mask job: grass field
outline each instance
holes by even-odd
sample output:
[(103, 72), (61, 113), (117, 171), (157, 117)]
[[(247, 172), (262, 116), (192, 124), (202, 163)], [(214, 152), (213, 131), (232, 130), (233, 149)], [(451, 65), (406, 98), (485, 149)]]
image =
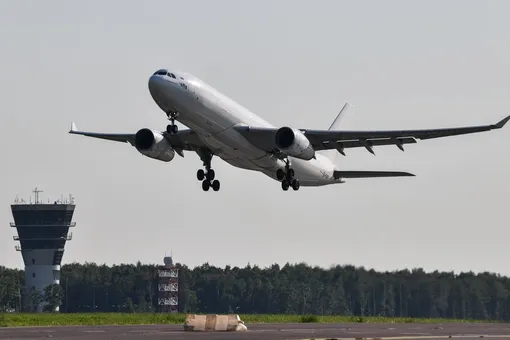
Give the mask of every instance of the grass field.
[[(160, 324), (183, 324), (186, 316), (185, 314), (134, 313), (79, 313), (75, 314), (55, 313), (25, 314), (5, 313), (0, 315), (0, 327), (33, 326), (76, 325), (115, 325)], [(474, 320), (442, 319), (427, 319), (375, 317), (331, 316), (297, 315), (266, 315), (262, 314), (246, 315), (240, 314), (240, 318), (247, 324), (260, 323), (365, 323), (465, 323), (482, 322)]]

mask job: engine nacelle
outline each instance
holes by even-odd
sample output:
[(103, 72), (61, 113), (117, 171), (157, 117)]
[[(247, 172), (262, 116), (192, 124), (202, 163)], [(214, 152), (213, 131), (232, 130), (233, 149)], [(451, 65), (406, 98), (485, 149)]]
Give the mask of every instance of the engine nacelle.
[(175, 156), (175, 152), (174, 150), (168, 141), (162, 134), (157, 131), (151, 130), (147, 128), (143, 128), (138, 131), (135, 136), (135, 146), (138, 151), (144, 155), (148, 157), (162, 161), (167, 162), (171, 161)]
[(299, 130), (288, 127), (282, 127), (278, 129), (275, 135), (275, 143), (281, 151), (285, 153), (290, 156), (306, 160), (312, 159), (315, 155), (315, 151), (307, 137)]

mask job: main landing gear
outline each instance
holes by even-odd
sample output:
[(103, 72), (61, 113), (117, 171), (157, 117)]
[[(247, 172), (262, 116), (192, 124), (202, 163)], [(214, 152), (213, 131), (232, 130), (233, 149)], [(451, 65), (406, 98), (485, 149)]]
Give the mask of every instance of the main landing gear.
[(174, 112), (171, 112), (167, 113), (168, 118), (171, 122), (171, 124), (167, 125), (166, 131), (170, 134), (172, 133), (176, 134), (178, 131), (178, 127), (179, 126), (175, 125), (175, 120), (178, 115), (178, 113)]
[(202, 182), (202, 187), (203, 191), (208, 191), (212, 187), (213, 191), (218, 191), (220, 188), (220, 183), (215, 177), (215, 173), (211, 166), (212, 154), (208, 153), (201, 156), (204, 163), (206, 170), (200, 169), (197, 172), (197, 179)]
[(288, 190), (291, 185), (294, 191), (299, 190), (300, 186), (299, 180), (294, 178), (295, 173), (294, 172), (294, 171), (290, 166), (288, 159), (285, 159), (285, 170), (281, 169), (278, 169), (276, 173), (277, 179), (281, 182), (281, 186), (284, 191)]

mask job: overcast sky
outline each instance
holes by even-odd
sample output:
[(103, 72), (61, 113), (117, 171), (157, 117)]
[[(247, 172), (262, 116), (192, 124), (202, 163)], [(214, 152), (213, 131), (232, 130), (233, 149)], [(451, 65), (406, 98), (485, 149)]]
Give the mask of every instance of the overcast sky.
[(63, 262), (134, 263), (162, 263), (163, 256), (173, 250), (174, 260), (192, 266), (207, 262), (218, 266), (306, 262), (313, 265), (352, 264), (382, 270), (421, 267), (427, 270), (488, 271), (510, 274), (509, 259), (510, 128), (480, 134), (425, 141), (406, 147), (405, 153), (392, 146), (376, 148), (374, 157), (364, 149), (347, 150), (342, 169), (410, 171), (418, 176), (413, 178), (352, 180), (340, 185), (283, 192), (279, 183), (261, 174), (238, 169), (216, 158), (212, 164), (222, 185), (220, 192), (203, 192), (195, 171), (203, 166), (197, 155), (191, 152), (166, 163), (144, 157), (129, 145), (67, 134), (73, 120), (79, 129), (106, 132), (134, 132), (143, 127), (165, 130), (166, 116), (152, 100), (146, 84), (150, 75), (162, 66), (190, 72), (279, 127), (286, 124), (299, 128), (328, 128), (346, 99), (355, 106), (355, 112), (342, 120), (342, 129), (409, 129), (491, 124), (510, 114), (510, 45), (508, 41), (510, 3), (501, 1), (233, 1), (33, 1), (1, 1), (0, 6), (0, 136), (4, 151), (1, 173), (0, 218), (0, 265), (23, 268), (21, 253), (15, 251), (10, 206), (17, 194), (28, 200), (34, 187), (44, 190), (40, 197), (53, 200), (72, 192), (77, 203), (73, 240), (67, 243)]

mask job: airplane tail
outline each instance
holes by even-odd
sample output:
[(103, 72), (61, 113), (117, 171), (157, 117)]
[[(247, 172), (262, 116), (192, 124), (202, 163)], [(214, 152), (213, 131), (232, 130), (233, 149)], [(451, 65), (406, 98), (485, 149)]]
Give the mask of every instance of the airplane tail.
[[(364, 178), (398, 177), (414, 177), (415, 175), (411, 173), (398, 171), (341, 171), (339, 164), (340, 152), (335, 149), (331, 150), (322, 150), (317, 152), (331, 160), (335, 168), (333, 173), (333, 177), (338, 181), (343, 183), (345, 179)], [(341, 119), (346, 116), (344, 115), (350, 111), (354, 111), (354, 107), (350, 103), (346, 102), (332, 123), (328, 130), (334, 130), (339, 129)]]
[[(328, 129), (329, 130), (334, 130), (339, 129), (341, 120), (345, 115), (347, 112), (354, 111), (354, 108), (350, 103), (346, 102), (345, 103), (340, 111), (337, 115), (332, 123)], [(319, 153), (331, 160), (331, 161), (335, 167), (339, 166), (340, 155), (338, 151), (334, 149), (332, 150), (322, 150), (317, 152)]]

